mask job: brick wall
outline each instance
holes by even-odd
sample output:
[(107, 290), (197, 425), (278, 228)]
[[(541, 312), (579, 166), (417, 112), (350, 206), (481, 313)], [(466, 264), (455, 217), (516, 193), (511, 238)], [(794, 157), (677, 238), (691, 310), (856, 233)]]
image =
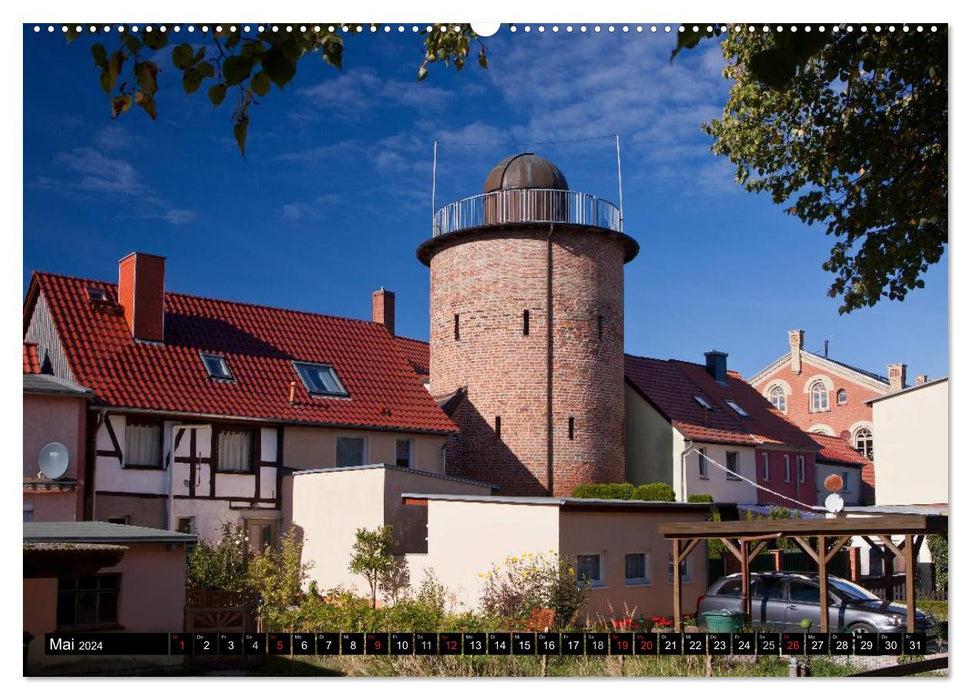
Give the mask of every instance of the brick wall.
[[(431, 261), (430, 357), (431, 393), (438, 397), (467, 386), (467, 400), (454, 418), (462, 433), (448, 441), (447, 473), (497, 483), (503, 494), (537, 495), (547, 493), (547, 230), (509, 227), (462, 237), (437, 251)], [(623, 292), (623, 242), (598, 230), (560, 229), (553, 234), (553, 369), (554, 495), (568, 494), (579, 483), (622, 481), (624, 477)], [(523, 312), (529, 310), (529, 335), (524, 334)], [(495, 416), (501, 417), (501, 435), (495, 432)], [(571, 416), (574, 424), (573, 440), (568, 434)], [(458, 315), (458, 340), (454, 331)]]

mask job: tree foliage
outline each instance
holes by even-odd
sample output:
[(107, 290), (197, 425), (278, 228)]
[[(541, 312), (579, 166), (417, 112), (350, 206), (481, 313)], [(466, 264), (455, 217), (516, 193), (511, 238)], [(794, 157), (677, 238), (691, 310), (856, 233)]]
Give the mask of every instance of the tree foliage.
[(378, 587), (382, 579), (390, 576), (396, 566), (396, 560), (392, 552), (397, 543), (393, 538), (391, 526), (385, 525), (372, 530), (360, 527), (356, 531), (349, 571), (364, 577), (370, 586), (372, 608), (376, 605), (376, 598)]
[(201, 540), (190, 549), (186, 561), (186, 588), (212, 589), (231, 591), (243, 591), (247, 589), (247, 548), (245, 531), (242, 526), (227, 522), (222, 524), (222, 534), (219, 542), (211, 543)]
[[(232, 132), (240, 151), (244, 155), (250, 119), (250, 109), (275, 86), (281, 90), (293, 81), (300, 61), (307, 55), (319, 54), (325, 63), (339, 69), (343, 66), (344, 37), (362, 33), (378, 26), (367, 24), (266, 25), (251, 32), (244, 32), (244, 25), (228, 23), (194, 26), (194, 32), (176, 35), (171, 26), (147, 25), (139, 31), (112, 32), (113, 47), (97, 42), (91, 50), (102, 90), (110, 97), (111, 118), (118, 118), (134, 105), (141, 107), (153, 121), (157, 116), (158, 73), (164, 68), (155, 61), (156, 52), (179, 39), (187, 39), (171, 48), (171, 65), (181, 73), (182, 87), (186, 95), (204, 92), (214, 107), (220, 107), (229, 95), (233, 97)], [(430, 65), (437, 62), (461, 70), (470, 56), (474, 43), (478, 45), (477, 62), (483, 68), (487, 67), (486, 47), (468, 24), (435, 24), (422, 30), (425, 52), (416, 77), (420, 81), (428, 77)], [(70, 26), (67, 35), (69, 41), (86, 32), (101, 33), (102, 27), (82, 27)]]
[[(921, 275), (942, 257), (947, 240), (947, 137), (948, 103), (947, 26), (938, 26), (937, 32), (895, 31), (831, 31), (766, 32), (736, 25), (721, 34), (726, 78), (734, 81), (722, 117), (702, 126), (714, 140), (713, 153), (727, 156), (736, 166), (736, 180), (750, 192), (765, 192), (806, 224), (825, 224), (827, 234), (835, 239), (823, 269), (835, 275), (828, 295), (841, 298), (840, 314), (873, 305), (883, 297), (901, 301), (909, 291), (925, 286)], [(675, 51), (697, 44), (704, 32), (683, 34)]]
[(281, 539), (279, 549), (269, 547), (262, 553), (251, 556), (247, 572), (247, 581), (249, 588), (259, 594), (261, 613), (265, 625), (282, 629), (291, 626), (294, 621), (292, 617), (295, 607), (303, 598), (302, 586), (313, 563), (302, 561), (302, 542), (298, 537), (295, 529), (292, 525)]
[(934, 566), (934, 585), (936, 590), (942, 590), (946, 591), (948, 587), (948, 539), (945, 535), (928, 535), (927, 543), (930, 550), (932, 559)]

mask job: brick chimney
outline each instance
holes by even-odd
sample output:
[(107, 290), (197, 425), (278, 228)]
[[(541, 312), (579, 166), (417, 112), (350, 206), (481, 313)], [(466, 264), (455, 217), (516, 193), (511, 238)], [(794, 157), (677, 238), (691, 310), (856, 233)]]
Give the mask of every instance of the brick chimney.
[(915, 385), (920, 386), (924, 385), (928, 379), (928, 375), (924, 374), (915, 376)]
[(395, 294), (382, 288), (372, 293), (372, 321), (385, 326), (389, 333), (393, 336), (395, 335)]
[(788, 334), (790, 350), (790, 360), (791, 370), (796, 374), (801, 374), (801, 352), (804, 342), (804, 330), (790, 330)]
[(126, 320), (134, 338), (138, 340), (164, 342), (164, 279), (165, 257), (143, 253), (134, 252), (119, 261), (118, 303), (122, 306)]
[(890, 387), (892, 391), (900, 391), (905, 387), (906, 381), (906, 364), (892, 364), (888, 366), (888, 376)]
[(706, 363), (706, 369), (708, 373), (717, 382), (723, 384), (727, 383), (727, 353), (715, 350), (712, 350), (705, 353)]

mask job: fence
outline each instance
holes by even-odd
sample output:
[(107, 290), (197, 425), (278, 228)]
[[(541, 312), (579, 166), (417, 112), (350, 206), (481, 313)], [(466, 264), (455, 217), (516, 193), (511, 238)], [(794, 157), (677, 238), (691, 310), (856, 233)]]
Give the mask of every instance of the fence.
[(254, 613), (257, 601), (253, 595), (247, 592), (241, 592), (201, 589), (186, 589), (185, 609), (185, 631), (189, 633), (196, 632), (247, 632), (255, 630), (255, 620)]
[[(886, 598), (886, 590), (885, 579), (882, 575), (874, 577), (865, 577), (859, 581), (860, 585), (866, 589), (881, 597)], [(948, 601), (948, 590), (916, 589), (915, 594), (915, 600)], [(893, 600), (906, 600), (906, 588), (903, 574), (894, 574), (893, 579), (893, 592), (891, 596)]]

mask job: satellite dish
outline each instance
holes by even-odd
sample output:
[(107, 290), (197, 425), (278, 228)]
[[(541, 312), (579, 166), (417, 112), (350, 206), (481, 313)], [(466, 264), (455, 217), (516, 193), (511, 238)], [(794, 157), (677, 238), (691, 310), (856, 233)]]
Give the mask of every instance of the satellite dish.
[(41, 450), (38, 461), (41, 476), (51, 479), (57, 479), (63, 476), (67, 471), (69, 464), (69, 456), (68, 449), (61, 443), (54, 442), (48, 444)]
[(824, 505), (829, 512), (835, 514), (839, 513), (844, 508), (844, 502), (840, 495), (836, 493), (831, 493), (825, 500)]

